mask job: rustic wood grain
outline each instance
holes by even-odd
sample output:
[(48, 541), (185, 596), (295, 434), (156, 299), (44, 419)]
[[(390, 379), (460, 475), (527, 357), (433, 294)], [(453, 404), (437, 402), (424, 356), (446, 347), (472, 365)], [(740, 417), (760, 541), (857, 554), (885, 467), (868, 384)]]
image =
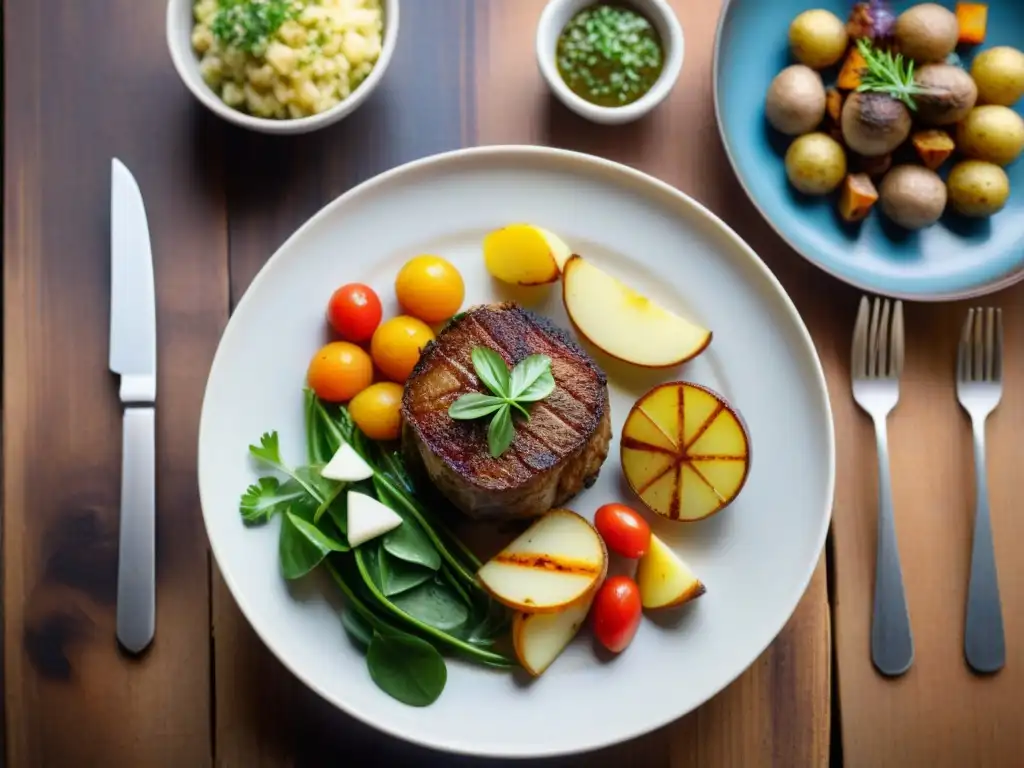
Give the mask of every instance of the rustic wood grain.
[[(1024, 535), (1024, 520), (1020, 513), (1020, 461), (1024, 420), (1024, 285), (981, 300), (940, 306), (916, 304), (906, 308), (907, 358), (900, 403), (888, 421), (896, 522), (916, 651), (914, 666), (905, 677), (890, 681), (875, 673), (868, 655), (876, 528), (877, 465), (872, 424), (845, 395), (834, 400), (840, 462), (834, 527), (837, 654), (844, 759), (850, 768), (926, 765), (938, 768), (1007, 768), (1020, 765), (1024, 736), (1020, 723), (1021, 692), (1024, 685), (1024, 563), (1017, 550)], [(973, 675), (963, 660), (963, 629), (974, 509), (973, 458), (969, 421), (956, 402), (953, 376), (956, 340), (968, 306), (997, 305), (1004, 307), (1007, 356), (1003, 402), (989, 419), (988, 450), (991, 507), (1007, 644), (1007, 666), (994, 677)], [(837, 344), (843, 347), (844, 365), (835, 371), (837, 383), (846, 386), (848, 342), (839, 331), (853, 321), (854, 307), (847, 306), (836, 328)]]
[[(478, 75), (479, 143), (539, 143), (583, 151), (627, 163), (671, 183), (711, 208), (750, 241), (781, 279), (808, 321), (825, 309), (815, 295), (828, 280), (792, 255), (759, 219), (737, 185), (720, 144), (714, 119), (711, 86), (712, 51), (718, 3), (672, 2), (687, 37), (686, 62), (679, 82), (666, 102), (644, 119), (622, 127), (595, 126), (572, 114), (551, 96), (534, 65), (532, 43), (543, 0), (488, 3), (478, 46), (481, 58)], [(689, 717), (638, 743), (650, 746), (646, 753), (611, 749), (585, 757), (578, 765), (618, 766), (627, 754), (637, 765), (685, 767), (710, 766), (822, 766), (828, 763), (830, 740), (830, 620), (823, 560), (796, 614), (770, 649), (728, 689)], [(821, 334), (814, 334), (821, 353)]]
[[(195, 440), (200, 400), (208, 365), (227, 310), (226, 221), (218, 163), (220, 127), (201, 113), (170, 67), (163, 36), (164, 3), (109, 0), (101, 14), (85, 3), (7, 1), (4, 5), (5, 101), (4, 331), (4, 682), (8, 763), (12, 768), (79, 765), (200, 766), (210, 763), (209, 655), (207, 554), (196, 489)], [(154, 254), (159, 328), (157, 635), (148, 653), (136, 661), (118, 653), (114, 625), (121, 435), (116, 377), (108, 373), (110, 163), (120, 157), (136, 175), (146, 201)]]

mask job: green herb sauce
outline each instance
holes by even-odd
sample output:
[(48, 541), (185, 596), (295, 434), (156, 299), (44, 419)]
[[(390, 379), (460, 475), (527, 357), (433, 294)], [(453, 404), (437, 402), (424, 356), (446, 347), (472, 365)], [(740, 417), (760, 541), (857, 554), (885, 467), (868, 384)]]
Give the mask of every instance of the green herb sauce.
[(582, 9), (567, 23), (558, 40), (556, 58), (559, 73), (569, 88), (577, 95), (595, 105), (610, 107), (621, 106), (634, 102), (648, 92), (660, 75), (664, 64), (664, 56), (660, 37), (651, 22), (636, 10), (622, 5), (599, 4)]

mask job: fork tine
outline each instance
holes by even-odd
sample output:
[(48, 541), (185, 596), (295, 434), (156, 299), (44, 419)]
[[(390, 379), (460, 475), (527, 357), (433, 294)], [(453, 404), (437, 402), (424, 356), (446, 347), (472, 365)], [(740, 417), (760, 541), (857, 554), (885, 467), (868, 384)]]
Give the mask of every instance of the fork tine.
[(961, 336), (958, 348), (958, 355), (957, 376), (960, 381), (969, 381), (971, 378), (971, 340), (974, 310), (969, 308), (962, 329)]
[(891, 330), (890, 355), (890, 375), (896, 378), (901, 377), (904, 362), (905, 342), (903, 307), (902, 301), (897, 300), (894, 307)]
[(973, 327), (972, 340), (972, 380), (982, 380), (984, 376), (984, 310), (976, 307)]
[(1001, 307), (995, 310), (995, 333), (994, 358), (992, 377), (995, 382), (1002, 383), (1003, 367), (1003, 336), (1002, 313)]
[(891, 375), (889, 361), (889, 341), (890, 327), (889, 322), (890, 302), (886, 299), (882, 304), (881, 317), (879, 321), (878, 332), (878, 345), (877, 358), (878, 372), (879, 376), (885, 377)]
[(880, 300), (876, 297), (872, 303), (871, 316), (868, 333), (867, 358), (867, 376), (874, 379), (878, 374), (878, 360), (877, 356), (878, 342), (878, 333)]
[(985, 310), (985, 326), (984, 331), (985, 335), (984, 350), (984, 365), (983, 380), (988, 381), (993, 381), (994, 375), (995, 341), (995, 312), (994, 308), (990, 307)]
[(869, 301), (865, 295), (861, 300), (855, 322), (851, 356), (851, 370), (853, 378), (864, 378), (866, 374), (867, 341), (869, 314)]

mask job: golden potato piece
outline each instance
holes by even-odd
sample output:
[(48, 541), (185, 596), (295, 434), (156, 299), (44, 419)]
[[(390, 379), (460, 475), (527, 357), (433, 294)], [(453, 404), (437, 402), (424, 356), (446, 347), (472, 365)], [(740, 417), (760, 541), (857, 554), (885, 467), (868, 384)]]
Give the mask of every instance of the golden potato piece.
[(493, 277), (505, 283), (528, 286), (552, 283), (559, 279), (561, 264), (568, 258), (569, 249), (561, 239), (544, 229), (528, 224), (513, 224), (489, 233), (485, 238), (483, 248), (486, 268)]

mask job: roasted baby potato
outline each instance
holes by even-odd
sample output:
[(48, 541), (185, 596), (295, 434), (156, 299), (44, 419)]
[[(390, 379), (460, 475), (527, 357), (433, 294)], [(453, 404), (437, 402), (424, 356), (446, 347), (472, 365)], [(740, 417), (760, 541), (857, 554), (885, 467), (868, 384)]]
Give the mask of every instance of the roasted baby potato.
[(786, 135), (795, 136), (807, 133), (816, 129), (823, 119), (826, 106), (826, 92), (820, 75), (812, 69), (802, 64), (796, 64), (785, 68), (773, 79), (766, 98), (765, 111), (769, 123), (777, 130)]
[(815, 69), (821, 69), (831, 66), (839, 61), (845, 53), (849, 42), (846, 26), (841, 19), (829, 11), (820, 8), (801, 12), (792, 22), (789, 29), (789, 41), (794, 57), (803, 64)]
[(979, 160), (965, 160), (955, 165), (951, 170), (947, 181), (948, 197), (953, 209), (965, 216), (972, 217), (986, 217), (994, 215), (1004, 207), (1009, 196), (1010, 188), (1008, 176), (1000, 166)]
[(906, 106), (901, 102), (885, 94), (854, 92), (846, 99), (842, 109), (841, 122), (845, 144), (855, 152), (868, 157), (890, 154), (908, 138), (912, 125), (912, 118)]
[(916, 70), (914, 78), (916, 83), (924, 89), (924, 93), (916, 94), (917, 116), (921, 122), (927, 125), (938, 126), (951, 125), (964, 119), (975, 105), (978, 97), (978, 89), (972, 76), (960, 67), (947, 64), (927, 64)]
[(836, 189), (845, 177), (847, 168), (846, 156), (842, 146), (836, 140), (824, 133), (816, 132), (800, 136), (790, 145), (785, 157), (785, 166), (788, 178), (795, 188), (807, 195), (825, 195)]
[(943, 61), (956, 47), (959, 35), (959, 24), (953, 12), (936, 3), (920, 3), (909, 8), (897, 17), (894, 33), (900, 52), (906, 57), (912, 59), (920, 64)]
[(975, 58), (972, 64), (970, 74), (977, 86), (979, 97), (981, 103), (1011, 106), (1017, 102), (1024, 93), (1024, 53), (1017, 49), (1006, 46), (998, 46), (980, 52)]
[(960, 151), (969, 158), (991, 162), (1004, 167), (1015, 160), (1024, 148), (1024, 119), (1010, 108), (1000, 105), (983, 105), (972, 110), (957, 128), (957, 145)]
[(935, 172), (920, 166), (907, 164), (895, 166), (887, 173), (882, 182), (879, 191), (881, 209), (888, 218), (906, 229), (915, 230), (932, 225), (941, 217), (947, 202), (947, 193), (946, 186)]

